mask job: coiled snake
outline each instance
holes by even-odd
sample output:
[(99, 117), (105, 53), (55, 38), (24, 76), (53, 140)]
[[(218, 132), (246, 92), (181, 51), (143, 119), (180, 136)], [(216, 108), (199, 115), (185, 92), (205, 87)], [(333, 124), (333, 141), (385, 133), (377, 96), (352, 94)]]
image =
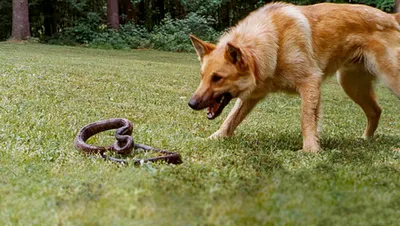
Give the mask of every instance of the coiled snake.
[[(106, 120), (98, 121), (87, 125), (81, 129), (79, 131), (75, 139), (74, 144), (75, 148), (87, 154), (99, 154), (103, 158), (118, 163), (128, 164), (128, 161), (122, 159), (118, 159), (104, 154), (105, 152), (110, 151), (123, 155), (127, 155), (131, 153), (133, 149), (141, 149), (147, 152), (156, 152), (160, 156), (146, 159), (135, 159), (133, 164), (139, 164), (142, 162), (151, 162), (164, 161), (171, 164), (179, 164), (183, 162), (179, 153), (162, 150), (141, 144), (135, 144), (131, 135), (133, 127), (132, 123), (128, 120), (123, 118), (113, 118)], [(85, 143), (89, 138), (101, 132), (113, 129), (116, 129), (115, 136), (116, 140), (113, 145), (107, 146), (96, 146)]]

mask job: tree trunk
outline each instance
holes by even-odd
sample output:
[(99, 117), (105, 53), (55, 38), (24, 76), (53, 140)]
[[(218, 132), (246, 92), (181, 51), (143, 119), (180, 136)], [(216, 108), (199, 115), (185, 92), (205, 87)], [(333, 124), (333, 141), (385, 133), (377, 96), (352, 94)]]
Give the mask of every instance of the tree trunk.
[(395, 0), (395, 5), (394, 10), (396, 13), (400, 13), (400, 0)]
[(153, 21), (154, 25), (159, 25), (161, 22), (165, 17), (165, 11), (164, 0), (155, 0), (155, 5), (154, 10), (155, 8), (156, 12), (157, 13), (153, 14)]
[(45, 36), (50, 37), (54, 34), (56, 33), (56, 26), (55, 7), (54, 9), (55, 2), (53, 1), (44, 1), (42, 4), (43, 13), (44, 19), (43, 23), (44, 31)]
[(16, 40), (25, 40), (29, 37), (31, 36), (30, 29), (29, 17), (28, 0), (13, 0), (13, 6), (12, 4), (13, 9), (12, 28), (12, 34), (11, 39)]
[(131, 0), (121, 0), (120, 3), (120, 9), (122, 14), (126, 15), (126, 18), (120, 20), (122, 21), (119, 21), (123, 24), (125, 24), (132, 21), (132, 20), (134, 16), (134, 9), (133, 4)]
[(117, 30), (119, 27), (119, 19), (118, 4), (118, 0), (107, 0), (107, 24), (108, 28), (113, 28), (111, 29)]

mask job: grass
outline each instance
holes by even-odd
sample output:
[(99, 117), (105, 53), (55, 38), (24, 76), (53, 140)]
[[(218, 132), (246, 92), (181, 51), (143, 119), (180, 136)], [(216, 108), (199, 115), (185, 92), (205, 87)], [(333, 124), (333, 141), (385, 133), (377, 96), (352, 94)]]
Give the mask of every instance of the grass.
[[(384, 112), (375, 138), (367, 141), (360, 139), (366, 120), (362, 110), (349, 100), (333, 78), (325, 83), (323, 94), (324, 115), (323, 119), (322, 146), (324, 151), (319, 154), (307, 154), (296, 151), (301, 148), (300, 119), (300, 98), (281, 94), (272, 95), (257, 107), (238, 129), (235, 136), (224, 140), (212, 141), (204, 139), (218, 129), (233, 103), (214, 121), (207, 120), (204, 112), (191, 111), (186, 102), (199, 83), (199, 64), (194, 54), (160, 52), (148, 50), (126, 51), (100, 50), (31, 44), (0, 43), (0, 225), (396, 225), (400, 216), (400, 152), (395, 150), (400, 148), (400, 101), (385, 88), (379, 85), (377, 91)], [(78, 130), (88, 123), (114, 117), (126, 117), (134, 123), (134, 138), (137, 142), (182, 153), (184, 163), (178, 166), (162, 164), (146, 164), (141, 167), (130, 166), (122, 167), (111, 163), (85, 157), (73, 148), (73, 140)], [(93, 138), (92, 143), (105, 144), (112, 142), (112, 133), (105, 133)]]

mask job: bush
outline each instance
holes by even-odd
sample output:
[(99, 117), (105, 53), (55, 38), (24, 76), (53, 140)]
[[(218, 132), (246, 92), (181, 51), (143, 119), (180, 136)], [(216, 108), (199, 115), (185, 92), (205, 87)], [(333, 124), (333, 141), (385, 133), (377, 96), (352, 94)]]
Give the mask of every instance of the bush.
[(193, 49), (189, 39), (189, 33), (198, 36), (198, 37), (208, 41), (216, 41), (220, 33), (214, 30), (211, 26), (212, 21), (208, 20), (204, 16), (200, 16), (195, 13), (190, 13), (185, 19), (179, 20), (174, 20), (169, 17), (166, 18), (160, 26), (156, 26), (153, 31), (151, 35), (151, 42), (156, 50), (157, 49), (169, 51), (184, 52), (188, 52), (193, 51)]
[(179, 20), (175, 20), (168, 17), (164, 20), (160, 26), (156, 26), (151, 33), (146, 28), (132, 24), (121, 25), (118, 31), (105, 29), (100, 26), (101, 22), (97, 14), (88, 14), (87, 18), (79, 21), (74, 27), (68, 28), (63, 32), (58, 34), (47, 42), (51, 44), (71, 45), (78, 44), (84, 44), (90, 47), (96, 48), (115, 49), (126, 49), (151, 48), (168, 51), (183, 52), (192, 52), (193, 50), (188, 34), (193, 34), (205, 40), (215, 42), (220, 34), (211, 27), (213, 21), (204, 17), (191, 12), (185, 19)]
[(89, 43), (96, 37), (99, 32), (101, 32), (101, 28), (99, 25), (101, 24), (101, 20), (100, 16), (96, 13), (88, 13), (86, 17), (77, 21), (73, 27), (69, 28), (67, 28), (65, 32), (67, 37), (71, 37), (71, 39), (78, 43), (88, 44)]
[(89, 44), (90, 47), (101, 48), (128, 49), (127, 48), (133, 49), (142, 48), (150, 48), (151, 46), (150, 39), (150, 35), (148, 31), (144, 28), (139, 26), (135, 26), (134, 24), (124, 24), (126, 25), (121, 25), (119, 31), (109, 30), (97, 34)]
[(93, 41), (93, 39), (106, 29), (101, 27), (102, 21), (101, 17), (96, 13), (89, 12), (85, 17), (78, 20), (74, 23), (74, 26), (66, 28), (66, 29), (54, 35), (50, 38), (44, 37), (41, 41), (49, 44), (64, 45), (88, 44)]

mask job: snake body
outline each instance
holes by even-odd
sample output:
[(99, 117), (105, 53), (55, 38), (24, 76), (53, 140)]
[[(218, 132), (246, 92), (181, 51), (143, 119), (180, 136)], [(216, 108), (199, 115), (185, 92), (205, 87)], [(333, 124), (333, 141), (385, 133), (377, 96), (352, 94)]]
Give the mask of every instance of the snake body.
[[(126, 160), (114, 158), (103, 154), (108, 151), (112, 151), (118, 154), (127, 155), (131, 153), (133, 149), (141, 149), (158, 153), (161, 156), (145, 159), (135, 159), (133, 163), (138, 164), (141, 162), (151, 162), (164, 161), (171, 164), (178, 164), (182, 163), (181, 156), (177, 153), (158, 149), (142, 144), (135, 144), (132, 135), (133, 124), (128, 119), (120, 118), (114, 118), (110, 119), (98, 121), (87, 125), (80, 129), (75, 139), (74, 144), (75, 148), (87, 154), (100, 154), (105, 159), (120, 163), (127, 163)], [(116, 129), (115, 136), (116, 140), (113, 145), (107, 146), (95, 146), (86, 143), (87, 140), (94, 135), (112, 129)]]

